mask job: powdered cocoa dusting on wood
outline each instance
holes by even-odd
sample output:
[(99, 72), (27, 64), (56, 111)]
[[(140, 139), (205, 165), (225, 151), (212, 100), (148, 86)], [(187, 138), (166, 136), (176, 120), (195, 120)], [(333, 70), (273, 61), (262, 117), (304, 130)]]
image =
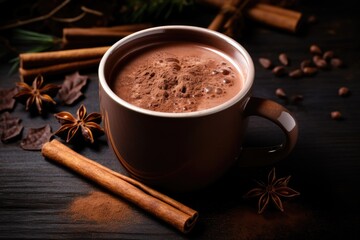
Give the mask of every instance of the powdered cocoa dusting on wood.
[(283, 204), (286, 208), (286, 212), (281, 212), (276, 209), (273, 211), (269, 210), (262, 214), (258, 214), (256, 210), (241, 206), (241, 207), (235, 209), (231, 209), (231, 212), (224, 213), (232, 220), (228, 227), (228, 231), (232, 231), (231, 235), (242, 236), (241, 239), (253, 240), (258, 239), (286, 239), (297, 234), (299, 232), (305, 231), (311, 228), (314, 223), (314, 213), (309, 209), (294, 203), (289, 203), (287, 202)]
[(98, 191), (94, 191), (85, 196), (78, 197), (71, 202), (68, 208), (65, 213), (69, 216), (75, 221), (82, 220), (89, 221), (101, 224), (107, 224), (116, 223), (120, 222), (124, 224), (135, 223), (138, 217), (135, 209), (128, 203), (107, 193)]

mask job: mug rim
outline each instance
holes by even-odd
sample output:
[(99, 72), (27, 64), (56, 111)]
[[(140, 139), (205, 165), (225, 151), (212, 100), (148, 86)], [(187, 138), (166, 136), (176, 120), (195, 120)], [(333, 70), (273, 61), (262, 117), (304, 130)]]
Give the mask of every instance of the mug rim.
[[(202, 27), (182, 25), (166, 25), (162, 26), (152, 27), (132, 33), (116, 42), (107, 50), (101, 59), (98, 70), (99, 83), (108, 96), (117, 103), (133, 111), (148, 115), (163, 117), (173, 118), (196, 117), (204, 116), (213, 114), (229, 108), (247, 96), (251, 89), (254, 81), (255, 73), (254, 63), (250, 55), (242, 45), (233, 39), (219, 32)], [(150, 35), (154, 32), (165, 31), (166, 29), (196, 31), (215, 36), (232, 45), (235, 49), (239, 51), (247, 64), (247, 71), (246, 78), (243, 82), (243, 85), (239, 92), (233, 97), (227, 101), (219, 105), (209, 108), (201, 110), (189, 112), (163, 112), (151, 110), (139, 107), (124, 100), (115, 94), (108, 84), (105, 78), (105, 73), (104, 71), (107, 60), (113, 53), (117, 49), (122, 45), (141, 35), (143, 36)]]

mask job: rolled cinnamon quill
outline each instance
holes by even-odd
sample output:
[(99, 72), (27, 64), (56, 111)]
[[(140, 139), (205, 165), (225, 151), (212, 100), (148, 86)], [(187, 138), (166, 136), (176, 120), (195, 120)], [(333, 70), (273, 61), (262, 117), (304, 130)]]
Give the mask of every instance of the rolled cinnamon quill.
[[(299, 27), (302, 16), (301, 12), (296, 11), (265, 3), (252, 3), (245, 7), (243, 12), (246, 17), (252, 20), (269, 26), (287, 31), (293, 33), (297, 32)], [(235, 13), (237, 9), (233, 10), (226, 7), (232, 4), (235, 0), (222, 1), (224, 0), (198, 0), (198, 2), (211, 6), (223, 9), (224, 7), (229, 10), (227, 11)], [(220, 12), (214, 19), (212, 24), (218, 24), (212, 26), (212, 30), (216, 26), (217, 29), (221, 28), (224, 22), (223, 12)], [(246, 2), (243, 0), (231, 6), (236, 6), (240, 3)]]
[(248, 9), (246, 13), (249, 18), (255, 21), (274, 27), (285, 30), (291, 32), (295, 32), (298, 30), (302, 15), (300, 12), (295, 11), (266, 4), (258, 3)]
[(140, 30), (148, 28), (153, 25), (149, 23), (137, 23), (135, 24), (131, 24), (108, 27), (79, 28), (63, 28), (63, 42), (64, 48), (69, 48), (85, 46), (100, 46), (111, 45), (120, 39), (130, 34)]
[(198, 212), (167, 196), (135, 180), (110, 169), (77, 153), (60, 142), (55, 139), (43, 145), (42, 150), (43, 156), (52, 161), (56, 162), (69, 168), (81, 175), (91, 180), (115, 194), (125, 199), (169, 224), (184, 233), (188, 233), (193, 228), (197, 221), (198, 217)]
[(108, 45), (103, 47), (83, 48), (79, 49), (65, 50), (31, 53), (23, 53), (19, 55), (20, 63), (19, 71), (20, 77), (22, 81), (33, 80), (37, 75), (41, 74), (45, 76), (69, 72), (87, 68), (94, 67), (98, 65), (103, 55), (109, 47)]
[(75, 62), (87, 60), (92, 59), (100, 59), (109, 47), (110, 46), (104, 46), (102, 47), (84, 48), (78, 49), (66, 50), (50, 51), (46, 52), (28, 53), (23, 53), (19, 55), (20, 61), (20, 68), (27, 69), (37, 68), (41, 67), (54, 65), (58, 64)]
[(20, 78), (21, 76), (22, 81), (33, 80), (36, 76), (40, 74), (44, 76), (58, 74), (71, 71), (77, 71), (77, 70), (91, 67), (95, 66), (99, 64), (101, 60), (101, 58), (95, 58), (97, 59), (92, 59), (80, 61), (71, 62), (67, 63), (56, 64), (48, 66), (37, 68), (29, 69), (19, 68)]

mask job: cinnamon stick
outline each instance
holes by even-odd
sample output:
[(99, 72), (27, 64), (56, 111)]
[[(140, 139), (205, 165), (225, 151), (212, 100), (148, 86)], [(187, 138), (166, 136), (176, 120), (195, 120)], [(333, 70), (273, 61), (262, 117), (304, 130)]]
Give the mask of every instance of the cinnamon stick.
[(24, 69), (29, 69), (34, 68), (54, 65), (63, 63), (67, 63), (92, 59), (97, 59), (102, 57), (104, 53), (108, 50), (109, 46), (102, 46), (104, 47), (85, 48), (68, 50), (50, 51), (46, 52), (28, 53), (23, 53), (19, 55), (20, 61), (20, 67)]
[(253, 7), (249, 8), (247, 12), (247, 16), (251, 19), (265, 24), (274, 27), (285, 30), (291, 32), (297, 32), (302, 15), (300, 12), (299, 12), (267, 4), (257, 3)]
[(47, 143), (42, 148), (42, 152), (43, 156), (52, 161), (56, 162), (69, 168), (81, 175), (91, 180), (117, 195), (125, 199), (169, 224), (184, 233), (189, 233), (196, 223), (198, 218), (198, 212), (171, 198), (133, 179), (109, 169), (102, 165), (79, 154), (58, 141), (55, 139)]
[[(278, 28), (286, 31), (293, 32), (293, 33), (297, 32), (299, 27), (302, 16), (302, 13), (294, 10), (287, 9), (277, 6), (264, 3), (257, 3), (255, 4), (249, 4), (244, 10), (244, 15), (254, 21), (262, 23), (272, 27)], [(229, 2), (224, 2), (220, 0), (197, 0), (201, 3), (222, 9), (225, 6), (229, 4)], [(218, 21), (217, 29), (221, 29), (230, 23), (225, 21), (227, 20), (221, 19), (221, 22), (216, 19), (222, 14), (220, 9), (219, 14), (214, 18), (213, 22)], [(236, 11), (232, 11), (232, 13), (227, 15), (236, 14)]]
[(94, 58), (96, 59), (91, 59), (79, 61), (57, 64), (52, 65), (38, 68), (29, 69), (19, 68), (19, 72), (21, 80), (24, 81), (32, 80), (37, 76), (40, 74), (44, 76), (53, 75), (72, 71), (76, 71), (80, 69), (83, 69), (92, 67), (96, 66), (100, 63), (101, 59), (102, 58)]
[(220, 10), (219, 12), (208, 27), (208, 29), (219, 31), (224, 27), (224, 24), (227, 20), (230, 15), (235, 13), (236, 12), (236, 8), (240, 0), (228, 0), (222, 5)]
[(148, 28), (153, 25), (149, 23), (138, 23), (134, 24), (130, 24), (108, 27), (80, 28), (63, 28), (63, 42), (64, 48), (70, 48), (76, 46), (76, 47), (85, 46), (91, 46), (95, 45), (98, 46), (111, 45), (121, 38), (126, 36), (137, 31)]
[(102, 47), (86, 48), (67, 50), (51, 51), (47, 52), (29, 53), (24, 53), (19, 55), (20, 63), (19, 72), (21, 80), (24, 81), (33, 80), (37, 75), (41, 74), (45, 76), (63, 73), (97, 66), (99, 63), (104, 53), (108, 50), (109, 46)]

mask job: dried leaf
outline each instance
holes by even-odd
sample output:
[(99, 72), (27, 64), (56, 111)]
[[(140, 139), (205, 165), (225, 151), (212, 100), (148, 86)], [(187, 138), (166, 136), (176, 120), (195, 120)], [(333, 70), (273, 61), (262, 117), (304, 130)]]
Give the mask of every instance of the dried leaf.
[(61, 88), (58, 93), (58, 97), (63, 104), (69, 105), (73, 104), (76, 100), (82, 96), (84, 95), (81, 91), (82, 88), (87, 84), (88, 76), (80, 75), (79, 72), (74, 72), (76, 73), (66, 76)]
[(18, 88), (16, 87), (12, 87), (14, 88), (4, 89), (0, 89), (0, 112), (6, 110), (12, 110), (14, 107), (16, 101), (13, 97), (18, 92)]
[(21, 123), (21, 119), (19, 118), (13, 117), (7, 112), (6, 112), (0, 116), (0, 129), (1, 141), (6, 143), (14, 139), (20, 135), (23, 129), (23, 127)]
[(20, 145), (23, 149), (28, 150), (41, 150), (42, 147), (47, 141), (48, 143), (52, 135), (51, 130), (51, 128), (49, 124), (48, 124), (43, 127), (37, 128), (33, 128), (29, 129), (29, 130), (26, 137), (22, 139)]

